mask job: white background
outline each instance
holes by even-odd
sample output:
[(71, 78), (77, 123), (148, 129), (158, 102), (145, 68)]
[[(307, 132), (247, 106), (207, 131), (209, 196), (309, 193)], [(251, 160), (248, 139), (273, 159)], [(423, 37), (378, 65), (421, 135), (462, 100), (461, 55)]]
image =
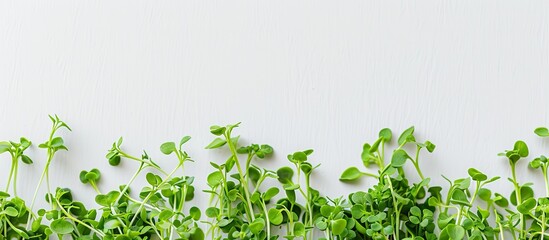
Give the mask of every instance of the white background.
[[(331, 2), (263, 1), (31, 1), (1, 1), (0, 6), (0, 135), (1, 140), (14, 140), (25, 135), (37, 145), (47, 139), (50, 123), (47, 114), (57, 114), (73, 128), (73, 132), (61, 132), (70, 151), (59, 153), (51, 166), (52, 185), (74, 189), (77, 199), (92, 203), (93, 190), (77, 181), (80, 170), (97, 167), (104, 173), (99, 187), (105, 191), (128, 180), (138, 165), (127, 160), (117, 168), (109, 166), (104, 156), (112, 143), (121, 136), (125, 138), (124, 149), (138, 156), (143, 148), (167, 170), (175, 165), (175, 159), (160, 154), (159, 145), (166, 141), (178, 141), (184, 134), (193, 136), (186, 149), (197, 162), (186, 165), (186, 174), (196, 176), (197, 189), (205, 189), (205, 177), (211, 170), (209, 161), (220, 162), (226, 159), (226, 151), (209, 151), (203, 149), (213, 138), (208, 129), (210, 125), (243, 122), (237, 131), (243, 142), (268, 143), (275, 148), (276, 156), (256, 164), (273, 168), (287, 164), (286, 154), (309, 148), (316, 149), (310, 161), (322, 164), (314, 175), (313, 186), (332, 197), (367, 188), (373, 181), (366, 179), (356, 186), (338, 182), (339, 174), (349, 166), (361, 166), (360, 154), (362, 143), (374, 141), (380, 128), (389, 127), (398, 132), (412, 125), (416, 126), (417, 140), (430, 140), (438, 145), (435, 153), (424, 155), (420, 165), (436, 184), (444, 184), (441, 173), (451, 178), (466, 177), (468, 167), (475, 167), (491, 175), (505, 176), (493, 187), (507, 193), (511, 186), (505, 179), (510, 172), (507, 162), (495, 154), (512, 147), (515, 140), (523, 139), (530, 145), (532, 155), (548, 153), (549, 142), (533, 135), (534, 127), (549, 125), (548, 1), (447, 1), (335, 1)], [(30, 200), (45, 161), (45, 151), (34, 147), (28, 151), (36, 164), (20, 167), (19, 194)], [(523, 160), (518, 171), (520, 181), (533, 181), (542, 191), (543, 182), (538, 173), (527, 169)], [(0, 157), (0, 188), (4, 188), (9, 169), (8, 155)], [(197, 190), (196, 203), (203, 207), (208, 196)]]

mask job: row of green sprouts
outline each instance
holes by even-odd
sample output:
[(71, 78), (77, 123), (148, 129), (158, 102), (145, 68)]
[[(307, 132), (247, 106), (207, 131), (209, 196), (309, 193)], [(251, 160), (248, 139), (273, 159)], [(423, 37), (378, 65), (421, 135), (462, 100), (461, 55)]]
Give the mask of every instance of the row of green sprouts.
[[(30, 204), (18, 196), (17, 187), (19, 163), (32, 164), (33, 160), (25, 152), (34, 144), (23, 136), (19, 141), (0, 142), (0, 153), (6, 153), (12, 160), (5, 191), (0, 191), (0, 239), (112, 239), (117, 240), (144, 239), (165, 239), (214, 240), (229, 239), (256, 240), (293, 239), (314, 240), (372, 239), (377, 240), (402, 239), (408, 240), (463, 239), (482, 240), (503, 239), (549, 239), (549, 161), (544, 155), (531, 159), (528, 165), (533, 171), (540, 170), (545, 183), (546, 193), (535, 193), (531, 183), (520, 183), (515, 170), (530, 154), (525, 142), (517, 141), (511, 149), (498, 154), (509, 162), (511, 176), (508, 180), (513, 190), (509, 196), (490, 190), (490, 184), (500, 180), (499, 176), (490, 177), (475, 168), (469, 168), (466, 177), (453, 180), (443, 177), (449, 185), (433, 186), (420, 168), (420, 152), (434, 152), (435, 146), (431, 141), (416, 141), (413, 127), (406, 129), (394, 141), (391, 129), (382, 129), (375, 141), (363, 145), (361, 157), (363, 167), (350, 167), (341, 174), (339, 181), (352, 182), (367, 176), (372, 187), (340, 197), (330, 197), (313, 188), (312, 177), (320, 164), (309, 161), (314, 150), (297, 151), (287, 156), (288, 165), (275, 170), (263, 168), (260, 161), (272, 155), (274, 149), (266, 144), (239, 145), (239, 136), (232, 133), (240, 124), (210, 127), (214, 139), (205, 149), (220, 149), (227, 156), (224, 161), (211, 161), (212, 171), (204, 180), (210, 188), (202, 190), (209, 195), (209, 206), (201, 210), (192, 202), (195, 194), (194, 177), (185, 175), (185, 163), (194, 161), (184, 149), (185, 143), (191, 139), (188, 135), (175, 142), (167, 142), (160, 145), (159, 153), (171, 157), (175, 167), (164, 170), (145, 150), (140, 156), (122, 150), (122, 138), (112, 144), (106, 155), (109, 165), (116, 166), (123, 161), (133, 162), (134, 173), (126, 183), (108, 191), (100, 189), (101, 172), (96, 168), (82, 171), (79, 176), (80, 181), (94, 191), (96, 204), (88, 206), (74, 199), (70, 190), (62, 187), (52, 188), (49, 173), (57, 152), (68, 150), (62, 137), (58, 134), (61, 130), (70, 131), (70, 127), (56, 116), (50, 116), (52, 128), (47, 140), (37, 146), (45, 150), (45, 165)], [(549, 129), (541, 127), (534, 130), (538, 136), (549, 137)], [(148, 184), (139, 189), (133, 181), (143, 176)], [(36, 199), (44, 199), (47, 208), (35, 209)], [(409, 163), (416, 172), (409, 173), (403, 169)], [(46, 191), (45, 198), (39, 198), (38, 194), (44, 187)]]

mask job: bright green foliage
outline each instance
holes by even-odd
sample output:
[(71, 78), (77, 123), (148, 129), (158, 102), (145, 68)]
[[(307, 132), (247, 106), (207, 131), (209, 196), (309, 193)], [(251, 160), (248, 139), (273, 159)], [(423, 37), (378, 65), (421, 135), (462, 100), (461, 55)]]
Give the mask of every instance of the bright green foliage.
[[(365, 175), (376, 181), (371, 188), (349, 194), (344, 197), (327, 197), (311, 186), (312, 176), (319, 165), (312, 165), (313, 149), (297, 151), (287, 155), (288, 163), (275, 171), (260, 167), (274, 151), (268, 144), (239, 145), (239, 137), (231, 134), (240, 123), (224, 126), (213, 126), (209, 129), (215, 138), (205, 147), (228, 154), (219, 162), (210, 162), (213, 170), (204, 180), (210, 188), (203, 191), (210, 194), (210, 205), (204, 212), (191, 203), (195, 196), (194, 177), (184, 175), (185, 162), (193, 161), (183, 147), (191, 138), (185, 135), (178, 141), (162, 143), (155, 155), (171, 160), (175, 167), (168, 171), (160, 167), (146, 151), (138, 157), (123, 150), (121, 138), (114, 142), (106, 157), (110, 165), (116, 166), (125, 161), (125, 167), (135, 167), (135, 173), (126, 183), (115, 189), (101, 191), (99, 184), (103, 176), (98, 168), (80, 171), (79, 180), (96, 191), (95, 206), (87, 206), (73, 198), (71, 190), (64, 188), (50, 188), (49, 169), (57, 152), (68, 149), (57, 130), (70, 128), (56, 116), (51, 116), (52, 129), (47, 140), (38, 146), (46, 151), (45, 166), (30, 206), (16, 194), (18, 163), (33, 164), (26, 152), (32, 143), (24, 137), (16, 141), (0, 142), (0, 152), (11, 158), (11, 168), (5, 191), (0, 191), (0, 240), (9, 239), (147, 240), (151, 239), (220, 240), (272, 240), (276, 239), (335, 240), (351, 239), (362, 240), (404, 239), (409, 240), (446, 240), (469, 239), (474, 240), (511, 239), (548, 239), (549, 215), (549, 160), (543, 155), (530, 160), (528, 166), (541, 172), (545, 181), (546, 195), (534, 193), (533, 183), (519, 183), (516, 169), (522, 159), (528, 158), (530, 151), (525, 141), (516, 141), (512, 148), (499, 154), (509, 162), (513, 190), (508, 197), (489, 189), (489, 184), (499, 180), (500, 176), (490, 177), (477, 168), (469, 168), (462, 178), (452, 180), (447, 178), (448, 187), (434, 186), (422, 173), (419, 160), (422, 148), (431, 154), (437, 146), (429, 141), (419, 142), (414, 135), (415, 127), (406, 128), (396, 139), (389, 128), (381, 129), (376, 140), (362, 146), (361, 160), (363, 167), (352, 166), (343, 171), (339, 179), (344, 182), (356, 182)], [(34, 201), (45, 178), (47, 187), (46, 201), (50, 206), (46, 209), (33, 210)], [(549, 137), (548, 128), (541, 127), (534, 130), (539, 137)], [(140, 176), (146, 180), (146, 186), (135, 187), (134, 180)], [(405, 170), (407, 164), (415, 169), (414, 177), (409, 177)], [(392, 141), (396, 141), (394, 148), (388, 151)], [(132, 188), (137, 190), (130, 194)]]
[(6, 186), (6, 191), (8, 191), (11, 183), (13, 180), (13, 192), (16, 197), (17, 195), (17, 182), (18, 166), (19, 160), (26, 164), (32, 164), (33, 162), (30, 157), (24, 154), (24, 151), (31, 146), (31, 142), (22, 136), (18, 142), (8, 141), (4, 142), (0, 142), (0, 153), (8, 153), (11, 157), (11, 165), (10, 172)]

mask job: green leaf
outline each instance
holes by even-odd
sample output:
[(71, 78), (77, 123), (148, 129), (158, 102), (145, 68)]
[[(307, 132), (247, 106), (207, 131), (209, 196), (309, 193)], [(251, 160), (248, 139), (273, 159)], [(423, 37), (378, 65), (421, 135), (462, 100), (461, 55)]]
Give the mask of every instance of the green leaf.
[(491, 198), (492, 193), (491, 190), (484, 188), (480, 188), (478, 194), (479, 198), (485, 201), (489, 201)]
[(292, 156), (292, 160), (296, 161), (297, 162), (302, 162), (307, 160), (307, 154), (303, 152), (295, 152), (295, 153), (290, 156)]
[(296, 222), (294, 225), (294, 235), (297, 236), (305, 236), (306, 232), (305, 229), (305, 225), (301, 222)]
[(220, 211), (218, 208), (214, 207), (210, 207), (208, 208), (207, 208), (205, 212), (207, 217), (211, 218), (215, 218), (216, 217), (219, 215)]
[(146, 174), (146, 178), (147, 182), (153, 186), (158, 186), (162, 181), (160, 177), (150, 172)]
[(23, 150), (28, 148), (31, 144), (31, 142), (27, 139), (23, 137), (21, 137), (20, 140), (21, 145), (23, 149)]
[(341, 181), (353, 181), (358, 179), (362, 176), (363, 176), (362, 172), (357, 168), (355, 167), (351, 167), (347, 169), (346, 169), (341, 175), (339, 179)]
[(415, 216), (420, 217), (421, 217), (421, 211), (417, 206), (413, 206), (410, 210), (410, 213)]
[(57, 234), (63, 235), (71, 233), (74, 230), (73, 225), (64, 219), (58, 219), (51, 222), (50, 227), (53, 232)]
[(201, 212), (199, 208), (195, 206), (191, 207), (189, 211), (190, 211), (190, 216), (196, 221), (198, 221), (199, 220), (201, 216)]
[(283, 215), (280, 209), (271, 208), (268, 212), (268, 217), (270, 222), (274, 225), (279, 225), (282, 223), (283, 219)]
[(498, 193), (495, 193), (495, 195), (494, 202), (500, 207), (504, 208), (508, 206), (509, 205), (509, 201), (503, 196)]
[(545, 127), (539, 127), (534, 130), (534, 133), (541, 137), (549, 137), (549, 129)]
[(301, 186), (298, 184), (285, 184), (284, 187), (285, 190), (289, 190), (290, 191), (298, 189)]
[(221, 138), (217, 138), (213, 140), (210, 144), (205, 147), (207, 149), (213, 149), (221, 147), (226, 144), (226, 140), (225, 140)]
[(218, 136), (219, 136), (225, 133), (226, 128), (224, 127), (219, 126), (215, 125), (214, 125), (210, 127), (210, 132), (215, 135)]
[(420, 219), (416, 216), (410, 216), (409, 218), (410, 222), (414, 224), (414, 225), (418, 225), (420, 223)]
[(108, 230), (114, 229), (120, 226), (121, 226), (120, 220), (119, 222), (117, 219), (112, 219), (107, 221), (106, 221), (104, 225), (104, 228)]
[(439, 239), (440, 240), (460, 240), (464, 239), (465, 235), (465, 229), (461, 226), (453, 224), (448, 224), (441, 232)]
[(429, 150), (427, 151), (431, 153), (435, 150), (436, 146), (436, 145), (429, 141), (426, 141), (425, 143), (426, 149)]
[(108, 159), (109, 164), (112, 166), (117, 166), (119, 165), (121, 161), (121, 157), (119, 155), (115, 155)]
[(394, 151), (391, 161), (391, 165), (394, 167), (401, 167), (405, 164), (406, 160), (410, 158), (407, 153), (403, 150), (401, 149), (397, 149), (399, 150)]
[(399, 145), (403, 145), (406, 142), (415, 141), (415, 139), (413, 135), (414, 131), (414, 126), (411, 127), (407, 129), (400, 135), (398, 139), (398, 143)]
[(4, 209), (4, 213), (9, 216), (14, 217), (16, 217), (18, 214), (19, 213), (15, 208), (11, 207), (6, 207), (8, 208)]
[(306, 162), (304, 162), (300, 164), (301, 169), (306, 175), (310, 175), (311, 173), (316, 167), (313, 167), (310, 163)]
[[(533, 198), (534, 196), (534, 192), (532, 188), (528, 186), (524, 186), (524, 185), (520, 187), (520, 192), (521, 200), (524, 201), (530, 198)], [(510, 198), (511, 203), (516, 206), (517, 204), (521, 204), (519, 203), (517, 203), (516, 191), (512, 191)]]
[(379, 137), (383, 139), (385, 142), (389, 142), (390, 141), (392, 137), (392, 133), (390, 129), (388, 128), (383, 128), (379, 133)]
[[(316, 226), (319, 230), (323, 231), (327, 229), (327, 223), (323, 221), (317, 221), (315, 225), (316, 225)], [(324, 240), (326, 240), (325, 237)]]
[(56, 137), (52, 139), (50, 143), (50, 146), (54, 148), (60, 147), (64, 145), (64, 142), (62, 138), (60, 137)]
[(191, 137), (189, 136), (184, 136), (180, 141), (180, 147), (191, 139)]
[(86, 174), (89, 172), (84, 170), (80, 172), (79, 177), (80, 181), (85, 184), (88, 183), (88, 179), (86, 178)]
[(10, 194), (6, 193), (7, 192), (0, 191), (0, 199), (4, 199), (10, 197)]
[(166, 155), (168, 155), (176, 151), (176, 146), (174, 142), (165, 142), (167, 143), (163, 143), (160, 147), (160, 151)]
[(263, 153), (268, 155), (269, 154), (273, 153), (274, 150), (273, 149), (270, 145), (264, 144), (262, 144), (260, 149)]
[(172, 217), (175, 213), (171, 210), (169, 209), (165, 209), (163, 210), (159, 213), (158, 218), (160, 220), (165, 221)]
[[(394, 229), (393, 231), (393, 226), (389, 225), (383, 228), (383, 233), (386, 235), (391, 235), (389, 234), (393, 233)], [(416, 238), (417, 240), (421, 240), (423, 238)]]
[(283, 167), (278, 170), (277, 171), (278, 181), (284, 184), (288, 184), (292, 182), (292, 178), (294, 173), (292, 169), (288, 167)]
[(469, 176), (475, 181), (483, 181), (487, 180), (487, 176), (478, 170), (474, 168), (469, 168), (468, 171)]
[(26, 155), (21, 155), (21, 159), (23, 163), (28, 164), (32, 164), (33, 162), (30, 157), (29, 157)]
[(322, 205), (320, 209), (321, 214), (325, 217), (329, 217), (334, 209), (334, 207), (329, 205)]
[(11, 148), (11, 144), (8, 142), (0, 142), (0, 154), (10, 150)]
[(539, 169), (537, 168), (541, 167), (542, 163), (540, 160), (540, 158), (537, 158), (533, 160), (529, 163), (529, 167), (530, 167), (534, 169)]
[(339, 235), (343, 233), (346, 227), (347, 223), (345, 219), (337, 219), (332, 222), (332, 233), (336, 235)]
[(463, 190), (460, 190), (456, 189), (453, 193), (452, 195), (451, 202), (455, 204), (461, 205), (470, 206), (470, 204), (468, 200), (466, 195)]
[(536, 205), (536, 201), (534, 198), (530, 198), (526, 200), (521, 204), (517, 206), (517, 211), (518, 211), (523, 214), (528, 214)]
[(257, 235), (258, 234), (262, 231), (265, 226), (265, 221), (261, 218), (256, 218), (249, 226), (250, 231), (255, 234)]
[(464, 190), (468, 189), (470, 187), (470, 183), (471, 179), (469, 178), (461, 178), (463, 179), (458, 179), (454, 181), (454, 186), (455, 184), (456, 188)]
[(95, 199), (96, 203), (97, 203), (102, 206), (108, 207), (112, 205), (120, 195), (120, 192), (116, 191), (112, 191), (106, 194), (100, 194), (96, 195)]
[(222, 183), (223, 178), (223, 174), (221, 172), (217, 171), (209, 174), (207, 178), (207, 182), (210, 187), (215, 187)]
[(263, 195), (263, 199), (266, 201), (268, 201), (279, 193), (280, 190), (276, 187), (272, 187), (268, 189)]
[(202, 229), (198, 227), (193, 227), (192, 229), (191, 227), (190, 233), (189, 231), (190, 235), (189, 240), (203, 240), (205, 239), (205, 235)]
[(514, 150), (517, 151), (518, 155), (521, 157), (527, 157), (529, 155), (529, 151), (527, 146), (525, 142), (520, 140), (516, 142), (514, 146)]

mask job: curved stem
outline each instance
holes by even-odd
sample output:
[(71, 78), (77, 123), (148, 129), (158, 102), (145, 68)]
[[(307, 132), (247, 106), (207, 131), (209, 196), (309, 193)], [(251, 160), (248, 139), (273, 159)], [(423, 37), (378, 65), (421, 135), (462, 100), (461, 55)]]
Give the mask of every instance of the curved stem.
[[(395, 210), (396, 217), (395, 226), (394, 232), (396, 239), (400, 239), (399, 236), (399, 229), (400, 231), (399, 222), (399, 215), (400, 215), (397, 204), (396, 198), (394, 194), (391, 194), (393, 199), (393, 206)], [(389, 187), (391, 191), (391, 193), (394, 193), (394, 191), (391, 180), (389, 176), (385, 175), (387, 180), (389, 184)]]
[(105, 235), (105, 234), (94, 228), (90, 226), (84, 222), (74, 217), (63, 208), (57, 198), (55, 200), (58, 205), (60, 209), (66, 216), (68, 218), (84, 226), (94, 232), (98, 234), (99, 236), (104, 237)]
[[(515, 163), (513, 163), (511, 164), (512, 176), (513, 182), (515, 189), (517, 204), (518, 205), (520, 205), (522, 203), (521, 198), (521, 191), (520, 187), (517, 182), (516, 171), (516, 167)], [(524, 240), (525, 234), (524, 232), (526, 224), (524, 217), (524, 214), (520, 213), (520, 222), (521, 226), (520, 233), (520, 238)]]
[(419, 155), (421, 148), (419, 147), (418, 146), (415, 157), (415, 161), (412, 161), (415, 168), (418, 173), (419, 177), (420, 175), (421, 180), (424, 180), (424, 176), (419, 166)]
[[(248, 218), (252, 223), (255, 219), (253, 208), (251, 204), (248, 182), (246, 180), (237, 156), (237, 153), (234, 144), (233, 144), (230, 136), (226, 132), (225, 135), (228, 145), (232, 154), (234, 158), (235, 164), (236, 165), (239, 172), (242, 187), (245, 194), (249, 214)], [(246, 169), (246, 176), (247, 174), (247, 170), (249, 169)]]
[(35, 203), (36, 198), (41, 185), (45, 177), (48, 170), (49, 164), (49, 160), (46, 164), (46, 166), (43, 171), (34, 193), (30, 207), (31, 212), (33, 208), (33, 207)]
[(14, 160), (12, 156), (12, 163), (10, 171), (8, 178), (7, 184), (6, 186), (6, 190), (4, 191), (8, 192), (9, 190), (9, 189), (13, 175), (14, 169), (15, 171), (14, 167), (14, 163), (15, 165)]
[(18, 172), (18, 163), (17, 156), (14, 160), (14, 164), (15, 168), (14, 167), (13, 184), (14, 196), (18, 197), (17, 196), (17, 180), (18, 176), (17, 178)]
[[(135, 220), (136, 220), (139, 213), (143, 208), (144, 206), (152, 196), (156, 193), (158, 189), (156, 187), (155, 190), (150, 192), (143, 201), (142, 205), (141, 203), (140, 205), (136, 212), (136, 213), (130, 222), (129, 226), (131, 227)], [(182, 163), (179, 163), (175, 169), (170, 173), (168, 175), (158, 186), (161, 186), (167, 182), (175, 172), (175, 171), (181, 167)]]

